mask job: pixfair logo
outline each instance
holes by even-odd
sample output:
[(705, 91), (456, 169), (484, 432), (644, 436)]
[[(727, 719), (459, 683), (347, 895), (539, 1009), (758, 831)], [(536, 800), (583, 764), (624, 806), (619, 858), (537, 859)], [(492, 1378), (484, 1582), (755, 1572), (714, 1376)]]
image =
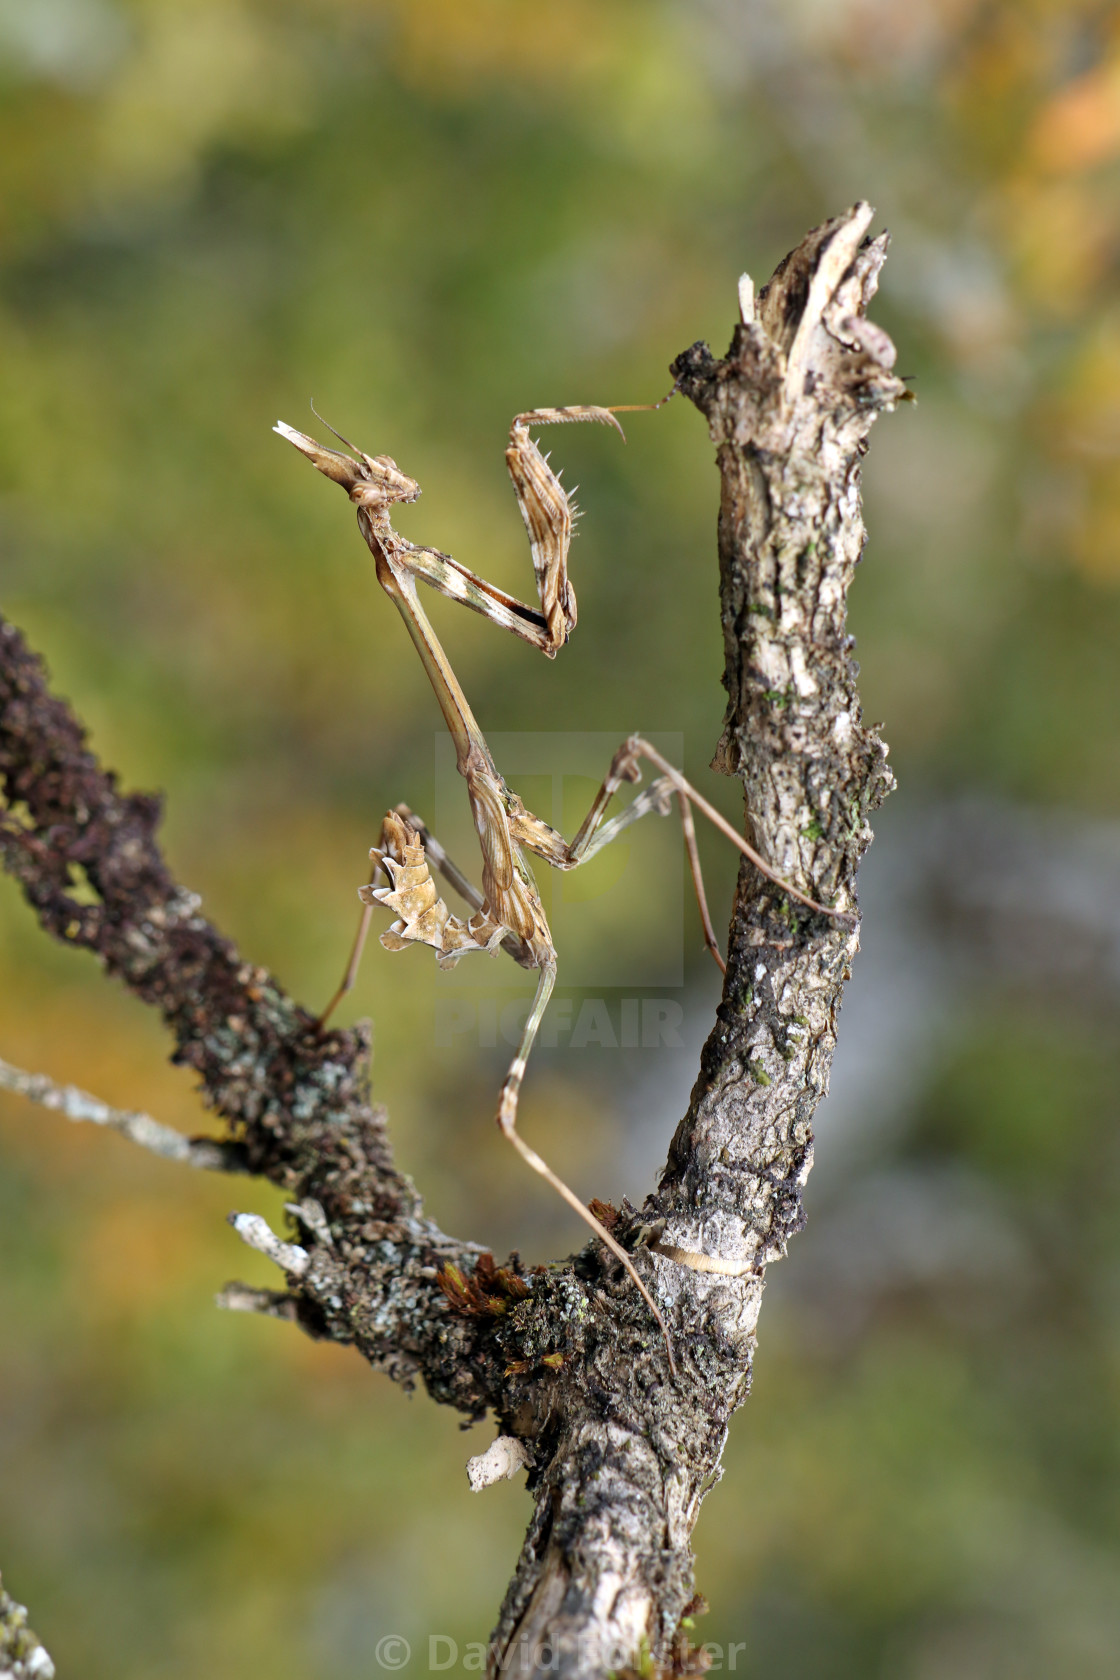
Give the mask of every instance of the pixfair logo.
[[(559, 984), (584, 990), (673, 988), (683, 986), (684, 851), (675, 802), (669, 817), (648, 813), (582, 867), (562, 872), (528, 854), (559, 956)], [(541, 731), (497, 733), (487, 739), (496, 765), (529, 810), (569, 841), (574, 838), (624, 737), (608, 732)], [(479, 881), (478, 845), (451, 738), (439, 731), (435, 738), (435, 793), (431, 830), (465, 874)], [(444, 997), (464, 991), (494, 991), (496, 978), (491, 961), (471, 954), (438, 981)], [(683, 737), (679, 732), (652, 734), (646, 738), (674, 765), (683, 762)], [(606, 812), (608, 821), (624, 809), (634, 790), (627, 783)], [(647, 766), (641, 786), (648, 786), (651, 777)]]
[[(542, 1048), (600, 1049), (683, 1049), (684, 1008), (678, 999), (654, 996), (610, 998), (554, 995), (537, 1039)], [(515, 1049), (520, 1043), (532, 998), (524, 994), (509, 997), (470, 994), (436, 999), (435, 1040), (436, 1048), (450, 1048), (468, 1043), (482, 1050), (504, 1045)]]

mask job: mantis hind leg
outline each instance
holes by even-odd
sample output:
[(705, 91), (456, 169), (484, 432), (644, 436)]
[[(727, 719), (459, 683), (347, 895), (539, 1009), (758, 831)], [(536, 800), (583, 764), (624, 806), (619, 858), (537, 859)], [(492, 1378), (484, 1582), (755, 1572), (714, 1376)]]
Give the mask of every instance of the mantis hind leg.
[(556, 963), (554, 958), (542, 963), (537, 989), (516, 1055), (511, 1063), (500, 1093), (497, 1122), (502, 1133), (531, 1168), (544, 1178), (622, 1264), (655, 1318), (664, 1339), (670, 1368), (675, 1376), (676, 1368), (668, 1326), (654, 1299), (638, 1273), (630, 1256), (574, 1192), (522, 1138), (516, 1128), (519, 1095), (527, 1063), (556, 980)]

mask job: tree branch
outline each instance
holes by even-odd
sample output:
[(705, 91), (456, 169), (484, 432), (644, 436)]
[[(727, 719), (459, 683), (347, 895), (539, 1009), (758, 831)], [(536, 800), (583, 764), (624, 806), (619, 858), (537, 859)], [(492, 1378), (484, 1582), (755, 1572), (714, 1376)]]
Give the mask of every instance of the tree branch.
[[(0, 623), (0, 855), (50, 933), (96, 952), (106, 969), (161, 1011), (175, 1039), (174, 1060), (197, 1071), (206, 1103), (225, 1119), (240, 1163), (294, 1193), (299, 1245), (243, 1226), (286, 1272), (286, 1294), (228, 1286), (225, 1306), (295, 1317), (309, 1333), (356, 1345), (374, 1367), (478, 1418), (489, 1409), (528, 1462), (536, 1509), (493, 1642), (492, 1665), (507, 1672), (597, 1676), (626, 1669), (646, 1645), (664, 1673), (696, 1670), (678, 1626), (692, 1593), (690, 1536), (703, 1495), (715, 1482), (729, 1418), (748, 1390), (764, 1268), (801, 1222), (801, 1194), (812, 1159), (811, 1116), (827, 1085), (837, 1006), (859, 933), (807, 909), (744, 863), (739, 876), (724, 995), (688, 1113), (675, 1135), (659, 1190), (641, 1209), (602, 1210), (665, 1308), (681, 1368), (672, 1380), (661, 1336), (621, 1266), (595, 1241), (566, 1265), (524, 1275), (439, 1232), (392, 1161), (383, 1112), (368, 1103), (368, 1046), (359, 1031), (326, 1033), (202, 917), (198, 899), (172, 880), (155, 842), (158, 801), (119, 793), (15, 629)], [(862, 727), (845, 623), (847, 590), (862, 543), (858, 468), (873, 418), (905, 395), (887, 337), (863, 317), (885, 254), (885, 239), (863, 243), (871, 212), (865, 205), (811, 233), (758, 298), (741, 282), (743, 317), (723, 362), (697, 344), (673, 365), (682, 390), (708, 418), (723, 482), (719, 537), (728, 713), (716, 763), (743, 781), (752, 842), (775, 869), (810, 897), (855, 913), (855, 868), (871, 837), (866, 817), (892, 785), (882, 744)]]
[(293, 1003), (265, 970), (243, 962), (235, 949), (200, 913), (200, 899), (172, 879), (155, 840), (160, 802), (149, 795), (124, 795), (86, 746), (84, 730), (67, 705), (49, 692), (43, 667), (14, 626), (0, 622), (0, 856), (47, 930), (66, 943), (93, 950), (107, 971), (160, 1010), (176, 1041), (172, 1060), (197, 1070), (204, 1101), (225, 1120), (244, 1168), (322, 1206), (333, 1243), (314, 1238), (309, 1270), (299, 1281), (299, 1319), (311, 1333), (358, 1346), (371, 1364), (410, 1386), (420, 1376), (435, 1395), (477, 1418), (501, 1396), (501, 1374), (478, 1321), (451, 1316), (436, 1274), (445, 1260), (470, 1271), (481, 1250), (446, 1237), (424, 1214), (415, 1190), (393, 1167), (383, 1111), (368, 1102), (368, 1045), (359, 1031), (318, 1034), (311, 1014)]

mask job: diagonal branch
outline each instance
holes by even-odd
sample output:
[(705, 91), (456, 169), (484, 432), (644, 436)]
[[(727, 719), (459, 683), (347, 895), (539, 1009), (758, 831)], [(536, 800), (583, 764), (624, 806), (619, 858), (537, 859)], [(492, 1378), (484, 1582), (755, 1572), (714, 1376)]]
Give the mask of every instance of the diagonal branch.
[(174, 1039), (173, 1060), (196, 1071), (204, 1100), (225, 1122), (231, 1159), (292, 1192), (298, 1244), (242, 1222), (237, 1228), (286, 1272), (284, 1293), (228, 1286), (223, 1305), (295, 1318), (311, 1334), (355, 1345), (374, 1367), (476, 1417), (493, 1410), (502, 1436), (520, 1443), (537, 1506), (491, 1648), (494, 1669), (593, 1677), (626, 1668), (645, 1645), (667, 1673), (691, 1662), (678, 1626), (692, 1593), (691, 1533), (702, 1497), (715, 1480), (730, 1415), (747, 1394), (764, 1270), (801, 1222), (801, 1194), (812, 1158), (811, 1116), (827, 1085), (839, 996), (857, 946), (855, 868), (871, 837), (866, 817), (892, 785), (882, 744), (862, 726), (845, 626), (847, 589), (863, 542), (858, 469), (873, 419), (905, 395), (887, 336), (864, 319), (887, 243), (863, 241), (872, 212), (860, 207), (812, 232), (759, 295), (740, 283), (742, 319), (724, 361), (697, 344), (673, 365), (681, 389), (708, 418), (723, 481), (719, 538), (728, 713), (717, 766), (742, 778), (754, 848), (805, 896), (850, 913), (850, 925), (806, 908), (744, 861), (739, 878), (724, 994), (689, 1110), (673, 1141), (660, 1187), (641, 1211), (596, 1208), (627, 1249), (670, 1320), (680, 1371), (671, 1379), (662, 1341), (620, 1264), (596, 1242), (566, 1264), (523, 1274), (440, 1232), (392, 1161), (384, 1112), (368, 1101), (368, 1044), (360, 1031), (326, 1032), (204, 918), (198, 898), (174, 880), (156, 843), (159, 801), (121, 793), (16, 629), (0, 620), (0, 857), (49, 933), (96, 953), (107, 971), (160, 1011)]
[(357, 1030), (319, 1035), (309, 1012), (296, 1005), (264, 969), (252, 965), (200, 914), (200, 900), (172, 878), (154, 837), (161, 806), (151, 795), (124, 795), (87, 747), (84, 729), (65, 702), (50, 694), (44, 669), (16, 628), (0, 619), (0, 861), (18, 881), (44, 928), (66, 943), (94, 951), (107, 971), (160, 1010), (174, 1038), (173, 1060), (198, 1072), (203, 1100), (224, 1119), (242, 1168), (320, 1203), (336, 1241), (312, 1245), (313, 1266), (300, 1281), (301, 1322), (315, 1334), (357, 1345), (374, 1366), (409, 1384), (422, 1377), (435, 1395), (480, 1416), (501, 1392), (493, 1358), (475, 1357), (482, 1338), (474, 1321), (448, 1321), (447, 1301), (435, 1278), (443, 1260), (470, 1270), (480, 1250), (448, 1238), (426, 1217), (414, 1189), (393, 1167), (383, 1112), (368, 1099), (368, 1044)]

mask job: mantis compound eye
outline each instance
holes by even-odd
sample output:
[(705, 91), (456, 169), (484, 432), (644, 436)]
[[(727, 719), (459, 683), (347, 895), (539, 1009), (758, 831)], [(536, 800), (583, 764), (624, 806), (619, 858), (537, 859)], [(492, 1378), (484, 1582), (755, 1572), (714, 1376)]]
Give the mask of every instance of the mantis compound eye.
[(362, 458), (370, 474), (371, 488), (375, 488), (382, 499), (389, 501), (415, 501), (421, 493), (419, 484), (401, 471), (394, 460), (387, 456), (371, 457), (362, 453)]

